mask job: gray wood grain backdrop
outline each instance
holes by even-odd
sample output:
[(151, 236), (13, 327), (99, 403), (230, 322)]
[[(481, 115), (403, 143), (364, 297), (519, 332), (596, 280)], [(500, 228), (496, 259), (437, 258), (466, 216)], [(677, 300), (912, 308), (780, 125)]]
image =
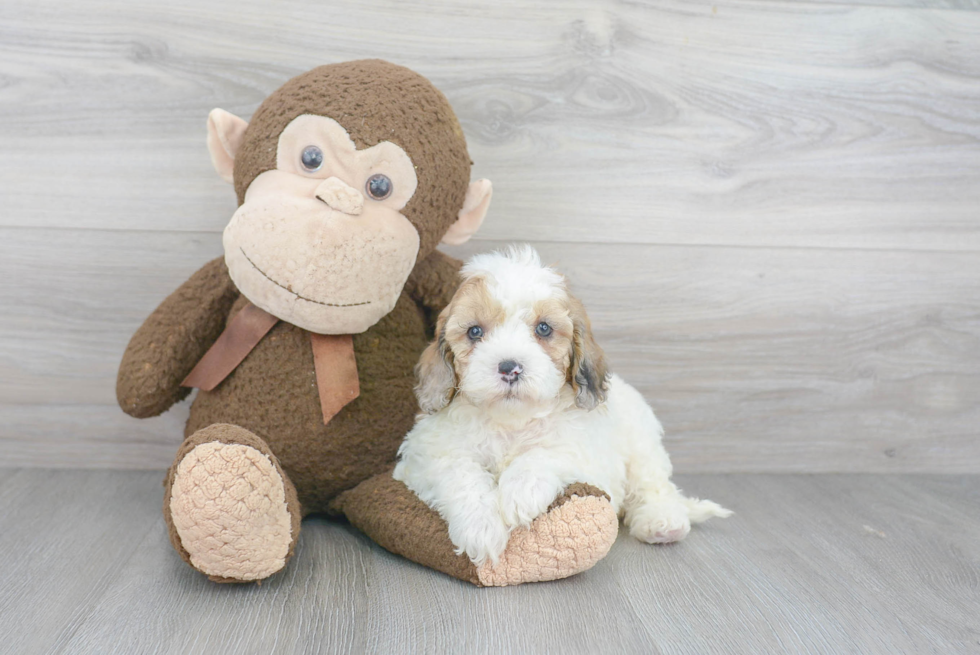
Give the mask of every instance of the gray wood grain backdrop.
[(380, 56), (417, 69), (444, 90), (462, 119), (477, 174), (495, 182), (494, 206), (478, 239), (452, 254), (465, 255), (515, 241), (530, 241), (571, 276), (615, 368), (644, 392), (663, 420), (678, 471), (980, 471), (980, 14), (976, 1), (749, 2), (415, 2), (99, 1), (42, 0), (30, 3), (0, 2), (0, 465), (156, 468), (168, 465), (179, 441), (186, 406), (147, 422), (128, 418), (114, 405), (114, 372), (129, 336), (159, 301), (220, 249), (220, 232), (235, 206), (232, 190), (213, 174), (204, 144), (206, 114), (215, 105), (248, 117), (263, 97), (290, 76), (322, 63)]

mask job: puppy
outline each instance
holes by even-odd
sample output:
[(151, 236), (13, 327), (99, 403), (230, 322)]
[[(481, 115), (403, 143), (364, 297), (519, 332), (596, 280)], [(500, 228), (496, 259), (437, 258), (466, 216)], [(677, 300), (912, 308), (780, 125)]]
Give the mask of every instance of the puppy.
[(670, 480), (672, 466), (661, 442), (663, 428), (640, 393), (617, 376), (608, 374), (582, 304), (569, 294), (563, 276), (541, 264), (537, 251), (525, 246), (472, 258), (462, 269), (463, 283), (438, 319), (436, 339), (424, 352), (416, 370), (419, 380), (416, 389), (422, 413), (400, 448), (394, 475), (444, 518), (457, 553), (466, 553), (478, 567), (488, 560), (496, 564), (514, 528), (527, 525), (545, 511), (568, 484), (584, 481), (604, 490), (634, 537), (652, 544), (683, 540), (692, 524), (732, 513), (710, 501), (685, 498)]

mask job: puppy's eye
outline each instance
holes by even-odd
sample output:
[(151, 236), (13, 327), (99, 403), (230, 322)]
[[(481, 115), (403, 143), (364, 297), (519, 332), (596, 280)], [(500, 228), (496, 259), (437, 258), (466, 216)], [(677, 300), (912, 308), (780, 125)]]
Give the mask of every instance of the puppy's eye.
[(538, 336), (543, 338), (547, 337), (551, 335), (553, 331), (552, 327), (546, 322), (541, 322), (535, 327), (535, 332)]
[(468, 329), (467, 334), (469, 338), (473, 341), (479, 340), (483, 335), (483, 331), (481, 327), (474, 325)]
[(323, 153), (321, 149), (315, 146), (307, 146), (303, 151), (301, 157), (301, 162), (304, 168), (305, 169), (310, 172), (315, 172), (321, 168), (324, 160)]
[(367, 180), (365, 188), (369, 196), (375, 200), (383, 200), (390, 196), (393, 190), (393, 185), (390, 178), (382, 174), (374, 174)]

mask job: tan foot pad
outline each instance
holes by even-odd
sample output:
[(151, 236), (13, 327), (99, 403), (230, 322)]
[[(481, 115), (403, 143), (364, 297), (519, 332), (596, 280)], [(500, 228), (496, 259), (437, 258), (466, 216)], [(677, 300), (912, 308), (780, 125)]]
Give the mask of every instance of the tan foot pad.
[(605, 495), (572, 495), (559, 498), (548, 512), (534, 520), (529, 528), (519, 528), (512, 533), (509, 543), (495, 568), (488, 563), (479, 568), (477, 572), (480, 584), (487, 586), (504, 586), (560, 579), (588, 570), (606, 555), (618, 536), (619, 519)]
[(207, 575), (242, 581), (263, 579), (283, 568), (291, 543), (291, 530), (283, 480), (268, 456), (247, 445), (208, 442), (195, 447), (179, 462), (171, 494), (170, 507), (173, 523), (193, 566)]

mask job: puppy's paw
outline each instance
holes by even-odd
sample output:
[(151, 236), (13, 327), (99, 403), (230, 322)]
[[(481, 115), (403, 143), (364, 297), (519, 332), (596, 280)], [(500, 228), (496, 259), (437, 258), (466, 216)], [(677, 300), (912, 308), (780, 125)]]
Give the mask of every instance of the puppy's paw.
[(500, 512), (505, 524), (512, 528), (520, 526), (527, 527), (539, 516), (545, 513), (557, 496), (562, 492), (563, 486), (557, 476), (541, 476), (526, 472), (511, 475), (509, 469), (501, 475), (498, 486)]
[(456, 554), (466, 554), (478, 567), (489, 561), (495, 565), (506, 547), (510, 537), (510, 530), (497, 514), (489, 512), (482, 512), (468, 515), (463, 520), (454, 520), (449, 522), (449, 537), (456, 549)]
[(632, 536), (648, 543), (669, 543), (679, 541), (685, 538), (690, 531), (691, 525), (687, 508), (680, 499), (675, 500), (671, 499), (645, 504), (632, 511), (628, 517), (630, 532)]

